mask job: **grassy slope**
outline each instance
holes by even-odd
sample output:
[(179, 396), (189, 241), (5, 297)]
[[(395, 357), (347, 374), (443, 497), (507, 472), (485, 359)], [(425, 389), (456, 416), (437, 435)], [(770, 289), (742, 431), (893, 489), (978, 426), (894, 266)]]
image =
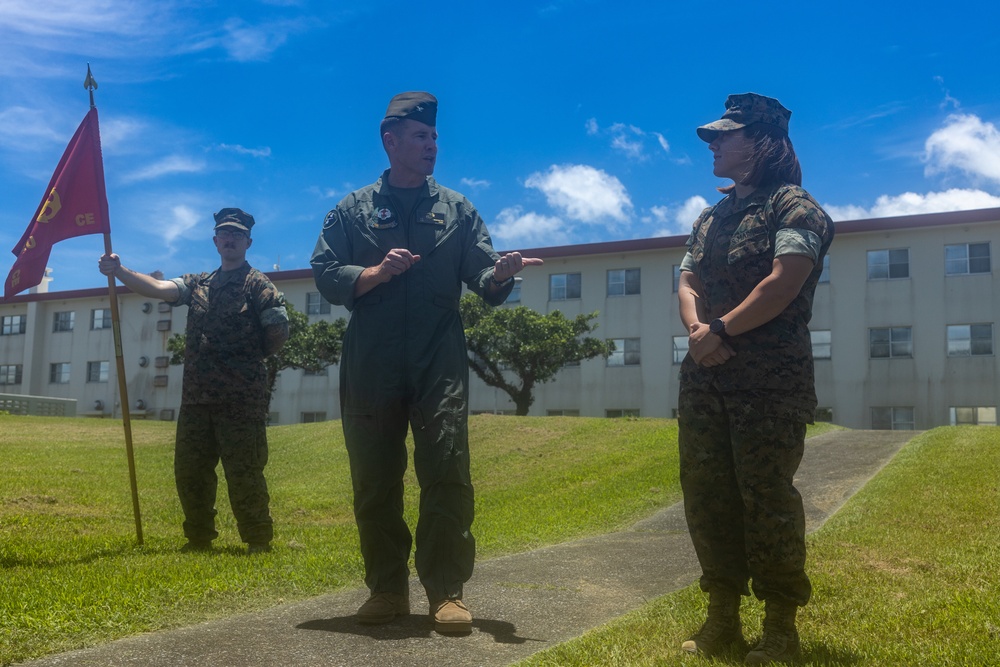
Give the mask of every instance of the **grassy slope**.
[[(3, 416), (0, 420), (0, 613), (0, 664), (98, 643), (131, 634), (185, 624), (362, 584), (363, 578), (352, 511), (349, 472), (339, 422), (274, 427), (269, 432), (271, 454), (267, 471), (277, 532), (275, 553), (252, 559), (245, 557), (226, 498), (225, 483), (220, 484), (218, 549), (214, 554), (181, 555), (181, 517), (172, 479), (173, 423), (136, 422), (132, 425), (145, 542), (137, 547), (120, 421)], [(483, 417), (471, 419), (473, 473), (477, 495), (476, 535), (481, 559), (624, 527), (679, 498), (676, 465), (676, 424), (670, 420)], [(413, 526), (418, 492), (412, 470), (407, 473), (407, 514)]]
[[(814, 584), (813, 600), (798, 615), (804, 655), (801, 664), (867, 666), (985, 666), (1000, 664), (1000, 515), (1000, 434), (995, 427), (940, 428), (917, 437), (887, 467), (808, 540), (809, 560), (807, 567)], [(695, 585), (660, 599), (577, 640), (555, 647), (520, 664), (526, 667), (590, 665), (639, 667), (648, 666), (719, 664), (681, 655), (677, 647), (703, 621), (706, 601)], [(761, 603), (743, 602), (744, 633), (753, 641), (760, 631)], [(720, 662), (739, 665), (742, 656), (732, 655)]]

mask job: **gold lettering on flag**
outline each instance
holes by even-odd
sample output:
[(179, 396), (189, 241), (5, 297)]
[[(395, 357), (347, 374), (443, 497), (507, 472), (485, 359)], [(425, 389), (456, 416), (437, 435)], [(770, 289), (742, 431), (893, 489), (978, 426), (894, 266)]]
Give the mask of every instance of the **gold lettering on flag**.
[(59, 195), (55, 188), (53, 188), (50, 193), (44, 205), (37, 218), (37, 221), (41, 223), (48, 223), (61, 209), (61, 203)]

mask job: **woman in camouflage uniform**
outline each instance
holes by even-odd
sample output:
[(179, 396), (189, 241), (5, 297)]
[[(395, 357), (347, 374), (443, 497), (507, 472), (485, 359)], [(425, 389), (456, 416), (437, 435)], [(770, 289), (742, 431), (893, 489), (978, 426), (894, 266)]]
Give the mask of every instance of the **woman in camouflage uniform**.
[(679, 403), (680, 472), (688, 526), (703, 571), (700, 584), (710, 597), (707, 622), (682, 648), (686, 651), (710, 656), (744, 644), (739, 615), (741, 595), (752, 593), (765, 601), (766, 614), (761, 642), (746, 656), (746, 663), (761, 664), (792, 659), (800, 652), (794, 614), (809, 601), (811, 586), (805, 571), (805, 525), (802, 501), (792, 482), (803, 453), (806, 424), (812, 423), (816, 401), (809, 329), (813, 295), (833, 233), (832, 220), (801, 186), (801, 170), (787, 132), (790, 113), (775, 99), (750, 93), (728, 97), (723, 118), (697, 129), (714, 155), (714, 175), (734, 181), (720, 190), (727, 197), (703, 212), (695, 222), (681, 270), (679, 292), (680, 315), (689, 333), (689, 353), (682, 364)]

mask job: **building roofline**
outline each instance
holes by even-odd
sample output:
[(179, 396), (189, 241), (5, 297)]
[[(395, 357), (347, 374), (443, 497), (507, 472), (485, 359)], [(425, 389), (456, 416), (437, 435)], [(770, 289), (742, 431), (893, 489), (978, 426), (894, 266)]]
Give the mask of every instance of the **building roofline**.
[[(990, 208), (841, 221), (835, 222), (836, 234), (845, 234), (981, 223), (1000, 222), (1000, 208)], [(550, 259), (666, 249), (685, 247), (688, 235), (680, 235), (557, 246), (531, 248), (516, 250), (524, 256)], [(108, 288), (89, 288), (83, 289), (18, 295), (6, 300), (0, 300), (0, 305), (108, 296)], [(313, 278), (312, 268), (265, 272), (273, 282)], [(117, 293), (133, 293), (123, 286), (117, 286)], [(511, 249), (503, 252), (515, 251)]]

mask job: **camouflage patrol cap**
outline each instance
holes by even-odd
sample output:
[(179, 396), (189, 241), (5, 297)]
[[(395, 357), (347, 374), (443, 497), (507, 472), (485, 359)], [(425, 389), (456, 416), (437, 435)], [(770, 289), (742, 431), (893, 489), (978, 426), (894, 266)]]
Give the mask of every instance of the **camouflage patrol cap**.
[(789, 120), (791, 113), (776, 99), (752, 93), (729, 95), (725, 103), (726, 110), (721, 119), (697, 128), (698, 135), (703, 141), (712, 142), (719, 133), (740, 129), (755, 123), (762, 123), (774, 126), (787, 133)]
[(395, 95), (390, 101), (383, 121), (411, 119), (418, 121), (432, 127), (436, 126), (436, 118), (438, 103), (437, 99), (429, 93), (420, 91), (411, 91)]
[(230, 208), (222, 208), (220, 211), (214, 214), (215, 224), (214, 230), (224, 227), (232, 227), (244, 232), (249, 235), (251, 229), (255, 223), (253, 216), (238, 208)]

